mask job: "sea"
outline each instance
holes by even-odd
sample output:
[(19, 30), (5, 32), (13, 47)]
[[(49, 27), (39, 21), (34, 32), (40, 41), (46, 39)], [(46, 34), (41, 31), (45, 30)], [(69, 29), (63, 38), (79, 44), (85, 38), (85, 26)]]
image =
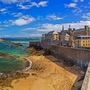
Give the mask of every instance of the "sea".
[[(8, 56), (4, 57), (0, 57), (0, 73), (15, 72), (15, 71), (24, 69), (26, 66), (26, 60), (25, 62), (24, 57), (26, 57), (30, 54), (25, 52), (25, 51), (28, 47), (29, 46), (29, 42), (35, 42), (39, 41), (40, 43), (40, 38), (1, 38), (4, 40), (8, 42), (0, 42), (0, 53), (8, 53), (9, 55), (15, 57), (13, 58), (9, 58)], [(17, 46), (12, 46), (12, 43), (20, 43), (24, 46), (15, 47)]]

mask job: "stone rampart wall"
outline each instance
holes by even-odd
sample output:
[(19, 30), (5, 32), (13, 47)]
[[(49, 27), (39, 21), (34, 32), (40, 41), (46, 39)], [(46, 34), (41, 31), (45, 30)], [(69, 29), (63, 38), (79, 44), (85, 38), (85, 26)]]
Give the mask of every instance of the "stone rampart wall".
[(45, 49), (46, 49), (50, 50), (51, 54), (52, 54), (57, 57), (60, 58), (62, 58), (66, 60), (67, 58), (67, 60), (71, 60), (78, 65), (80, 65), (82, 67), (83, 66), (87, 66), (89, 61), (90, 61), (90, 50), (88, 49), (74, 48), (69, 47), (65, 47), (54, 45), (40, 44), (42, 48), (43, 47)]
[(49, 50), (51, 54), (58, 58), (64, 58), (62, 59), (67, 61), (68, 60), (82, 67), (83, 66), (87, 66), (89, 61), (90, 61), (90, 50), (88, 49), (74, 48), (68, 47), (64, 47), (56, 45), (49, 45), (41, 43), (36, 42), (34, 43), (30, 43), (31, 45), (35, 45), (40, 46), (45, 49)]

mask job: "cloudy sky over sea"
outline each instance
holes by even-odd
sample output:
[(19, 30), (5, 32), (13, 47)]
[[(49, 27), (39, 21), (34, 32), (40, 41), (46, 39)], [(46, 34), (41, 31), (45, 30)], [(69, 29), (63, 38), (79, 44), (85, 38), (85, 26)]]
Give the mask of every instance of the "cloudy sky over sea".
[(64, 25), (65, 29), (69, 29), (68, 28), (70, 24), (72, 28), (77, 28), (75, 29), (82, 28), (86, 25), (89, 25), (90, 27), (90, 1), (88, 0), (0, 0), (0, 37), (15, 37), (19, 36), (22, 37), (37, 36), (41, 36), (42, 33), (48, 33), (46, 32), (54, 30), (59, 31), (61, 31), (62, 25)]

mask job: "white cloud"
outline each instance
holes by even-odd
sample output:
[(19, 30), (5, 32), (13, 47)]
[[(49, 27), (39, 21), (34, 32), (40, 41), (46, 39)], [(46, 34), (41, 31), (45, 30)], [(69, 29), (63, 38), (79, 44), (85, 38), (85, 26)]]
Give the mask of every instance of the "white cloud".
[(71, 28), (80, 29), (80, 28), (84, 28), (85, 24), (86, 25), (90, 26), (90, 21), (79, 21), (81, 22), (72, 23), (74, 22), (70, 23), (58, 24), (54, 24), (46, 23), (48, 24), (43, 24), (39, 27), (37, 27), (37, 31), (44, 32), (48, 32), (54, 30), (58, 31), (59, 33), (62, 29), (62, 25), (64, 25), (64, 29), (67, 30), (68, 30), (70, 24), (71, 26)]
[(83, 2), (84, 2), (84, 0), (73, 0), (73, 2), (80, 2), (78, 1)]
[(48, 1), (42, 1), (38, 3), (34, 2), (31, 2), (31, 7), (35, 6), (38, 7), (42, 6), (43, 7), (47, 6)]
[(36, 34), (29, 34), (28, 37), (41, 37), (42, 34), (38, 33)]
[(13, 15), (15, 17), (19, 17), (23, 16), (23, 13), (19, 12), (21, 13), (14, 13), (10, 14)]
[(76, 9), (75, 7), (75, 10), (71, 11), (76, 15), (80, 14), (83, 10), (77, 7)]
[(32, 8), (30, 7), (32, 6), (28, 5), (17, 4), (17, 6), (21, 9), (27, 9)]
[(2, 14), (6, 14), (8, 12), (7, 8), (1, 8), (0, 11)]
[(86, 14), (81, 17), (88, 20), (90, 20), (90, 13), (86, 13)]
[(1, 37), (5, 38), (6, 37), (11, 37), (11, 35), (2, 35)]
[(52, 20), (60, 20), (64, 18), (59, 17), (54, 14), (50, 15), (47, 15), (47, 19)]
[(20, 26), (28, 24), (36, 20), (35, 19), (35, 18), (28, 16), (24, 16), (20, 18), (15, 20), (16, 21), (11, 22), (15, 25), (16, 25)]
[[(81, 21), (74, 23), (75, 22), (70, 23), (56, 24), (47, 23), (39, 25), (36, 27), (31, 27), (25, 28), (20, 31), (23, 35), (24, 34), (32, 36), (39, 36), (43, 33), (48, 33), (49, 31), (53, 31), (54, 30), (58, 32), (61, 32), (62, 28), (62, 25), (64, 25), (64, 29), (67, 30), (68, 30), (69, 26), (70, 25), (73, 30), (73, 28), (77, 29), (84, 28), (85, 25), (88, 25), (90, 28), (90, 21)], [(28, 34), (29, 30), (31, 33), (32, 31), (35, 33), (33, 34)], [(34, 30), (36, 31), (34, 32), (33, 30)], [(38, 33), (39, 33), (39, 34), (38, 35)]]
[(0, 9), (1, 12), (3, 12), (7, 10), (6, 8), (1, 8), (3, 9)]
[(24, 28), (26, 29), (22, 29), (21, 31), (25, 31), (32, 30), (36, 30), (36, 28)]
[(47, 6), (48, 1), (42, 1), (38, 3), (34, 2), (30, 2), (30, 4), (26, 5), (21, 4), (17, 4), (17, 6), (21, 9), (30, 9), (30, 8), (35, 6), (36, 7), (43, 7)]
[(5, 26), (17, 25), (20, 26), (28, 24), (36, 20), (35, 19), (35, 18), (27, 15), (26, 16), (22, 16), (15, 20), (12, 20), (4, 21)]
[(65, 4), (66, 7), (71, 8), (76, 8), (77, 6), (77, 4), (75, 3), (71, 3), (69, 4)]
[(3, 28), (0, 28), (0, 30), (3, 30)]
[(82, 2), (84, 2), (84, 0), (79, 0)]
[(38, 5), (43, 7), (47, 6), (48, 1), (47, 3), (47, 1), (42, 1), (38, 3)]
[(0, 0), (2, 2), (6, 4), (16, 3), (20, 2), (18, 3), (30, 2), (30, 0)]
[(37, 20), (44, 20), (43, 16), (37, 16)]
[(78, 0), (73, 0), (74, 2), (78, 2)]

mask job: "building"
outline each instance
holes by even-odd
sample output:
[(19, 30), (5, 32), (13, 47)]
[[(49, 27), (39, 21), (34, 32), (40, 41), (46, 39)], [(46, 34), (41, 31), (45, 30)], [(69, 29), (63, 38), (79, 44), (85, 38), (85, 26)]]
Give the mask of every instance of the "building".
[(44, 42), (48, 44), (58, 44), (59, 40), (59, 33), (55, 31), (51, 31), (46, 34), (43, 34), (42, 37), (42, 42)]
[[(83, 35), (81, 36), (85, 36), (85, 35), (89, 37), (90, 33), (90, 29), (89, 26), (86, 26), (83, 28), (75, 30), (75, 28), (71, 29), (73, 28), (70, 28), (70, 24), (68, 30), (64, 30), (64, 26), (63, 25), (62, 30), (60, 34), (60, 42), (62, 46), (66, 46), (75, 47), (77, 46), (78, 47), (77, 41), (77, 37)], [(82, 48), (82, 44), (79, 43), (79, 47), (81, 45)], [(86, 46), (87, 45), (88, 48), (88, 45), (87, 44), (84, 45)], [(82, 40), (81, 39), (81, 41), (82, 41)], [(85, 40), (84, 39), (84, 41), (85, 41)], [(86, 39), (86, 41), (87, 41), (87, 40)]]
[(75, 40), (75, 37), (82, 35), (90, 35), (90, 30), (89, 26), (84, 25), (86, 26), (85, 27), (80, 29), (75, 30), (74, 28), (73, 32), (74, 38)]
[(71, 47), (90, 47), (90, 30), (89, 26), (85, 26), (84, 28), (78, 29), (73, 28), (73, 30), (70, 26), (70, 24), (68, 30), (64, 30), (64, 26), (62, 26), (62, 28), (61, 32), (51, 31), (46, 34), (43, 34), (42, 37), (42, 42), (46, 43), (47, 44), (51, 44), (64, 46)]
[(70, 25), (68, 29), (69, 30), (64, 30), (64, 26), (63, 25), (62, 30), (60, 33), (60, 45), (63, 46), (71, 46), (69, 47), (73, 46), (72, 41), (73, 43), (73, 31), (70, 27)]
[(45, 34), (42, 34), (41, 41), (44, 42), (45, 42)]
[(90, 47), (90, 36), (86, 35), (81, 35), (83, 36), (77, 36), (75, 40), (75, 47)]

